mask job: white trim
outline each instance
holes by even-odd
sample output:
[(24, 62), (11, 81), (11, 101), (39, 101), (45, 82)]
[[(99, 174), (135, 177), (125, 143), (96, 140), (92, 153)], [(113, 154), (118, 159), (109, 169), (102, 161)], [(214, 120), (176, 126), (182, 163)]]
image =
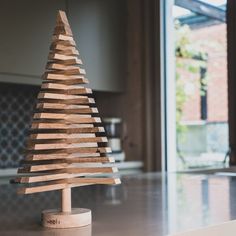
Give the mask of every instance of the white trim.
[(175, 51), (174, 44), (175, 46), (174, 35), (174, 22), (172, 13), (174, 2), (174, 0), (165, 0), (164, 3), (164, 26), (165, 31), (164, 36), (165, 34), (164, 43), (164, 58), (165, 84), (165, 90), (166, 95), (165, 98), (166, 112), (165, 116), (166, 120), (166, 147), (167, 169), (168, 172), (175, 172), (177, 169), (176, 146), (176, 101), (175, 70)]

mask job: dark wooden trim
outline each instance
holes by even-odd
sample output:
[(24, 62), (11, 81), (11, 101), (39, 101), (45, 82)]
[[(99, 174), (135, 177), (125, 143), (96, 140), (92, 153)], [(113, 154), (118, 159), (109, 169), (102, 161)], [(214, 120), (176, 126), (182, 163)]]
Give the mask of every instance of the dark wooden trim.
[(161, 36), (160, 31), (161, 31), (160, 27), (161, 23), (160, 16), (160, 1), (152, 0), (143, 0), (144, 18), (144, 46), (143, 50), (144, 60), (144, 76), (143, 85), (145, 94), (144, 98), (144, 141), (145, 171), (160, 171), (162, 168), (162, 156), (163, 152), (162, 147), (162, 124), (161, 111), (162, 107), (161, 102), (161, 57), (160, 38)]
[(230, 165), (236, 165), (236, 91), (235, 93), (236, 87), (236, 13), (236, 1), (234, 0), (228, 0), (227, 5), (227, 41), (228, 63), (228, 112), (229, 134), (230, 156)]

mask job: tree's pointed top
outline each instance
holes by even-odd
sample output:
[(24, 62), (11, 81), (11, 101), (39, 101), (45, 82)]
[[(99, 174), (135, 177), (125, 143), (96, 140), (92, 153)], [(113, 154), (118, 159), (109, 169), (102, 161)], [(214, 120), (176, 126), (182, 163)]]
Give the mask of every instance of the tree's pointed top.
[(56, 23), (60, 25), (62, 25), (63, 24), (68, 26), (69, 24), (67, 17), (65, 12), (61, 10), (59, 10), (57, 16), (57, 18)]
[(65, 12), (60, 10), (59, 9), (56, 21), (56, 26), (54, 31), (54, 35), (64, 34), (70, 36), (72, 36), (72, 32), (70, 26)]

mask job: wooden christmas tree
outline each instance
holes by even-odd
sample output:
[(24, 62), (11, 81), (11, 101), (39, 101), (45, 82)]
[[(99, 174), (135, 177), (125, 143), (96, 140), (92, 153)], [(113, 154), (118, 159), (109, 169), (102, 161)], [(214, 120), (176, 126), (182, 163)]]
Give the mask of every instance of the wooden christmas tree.
[(109, 177), (108, 173), (112, 173), (117, 171), (115, 167), (111, 167), (106, 163), (114, 162), (113, 158), (106, 156), (110, 149), (106, 147), (107, 139), (104, 135), (104, 128), (100, 126), (101, 119), (97, 117), (98, 110), (95, 106), (95, 100), (90, 97), (92, 90), (83, 86), (89, 82), (85, 77), (85, 70), (81, 68), (83, 62), (78, 57), (79, 55), (65, 12), (59, 11), (53, 36), (45, 72), (34, 115), (27, 144), (26, 156), (23, 162), (23, 166), (17, 171), (24, 174), (17, 179), (17, 182), (26, 184), (19, 189), (19, 193), (26, 194), (55, 190), (62, 190), (62, 205), (60, 210), (54, 210), (44, 211), (42, 215), (43, 225), (47, 227), (59, 228), (76, 227), (87, 225), (91, 223), (91, 211), (87, 209), (71, 209), (71, 188), (76, 187), (97, 184), (120, 184), (120, 179)]

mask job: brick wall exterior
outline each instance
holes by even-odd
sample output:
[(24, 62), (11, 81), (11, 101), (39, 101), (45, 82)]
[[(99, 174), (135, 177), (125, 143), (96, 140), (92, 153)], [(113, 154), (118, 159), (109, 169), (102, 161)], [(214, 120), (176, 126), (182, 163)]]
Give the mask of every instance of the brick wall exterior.
[[(208, 76), (207, 105), (208, 115), (207, 122), (227, 122), (228, 118), (227, 91), (227, 55), (226, 32), (226, 24), (220, 24), (218, 25), (214, 25), (203, 28), (197, 29), (192, 30), (192, 34), (191, 39), (195, 42), (199, 42), (201, 47), (204, 51), (208, 53), (208, 61), (207, 66)], [(186, 103), (184, 107), (183, 121), (200, 121), (200, 95), (199, 91), (196, 86), (194, 93)]]

